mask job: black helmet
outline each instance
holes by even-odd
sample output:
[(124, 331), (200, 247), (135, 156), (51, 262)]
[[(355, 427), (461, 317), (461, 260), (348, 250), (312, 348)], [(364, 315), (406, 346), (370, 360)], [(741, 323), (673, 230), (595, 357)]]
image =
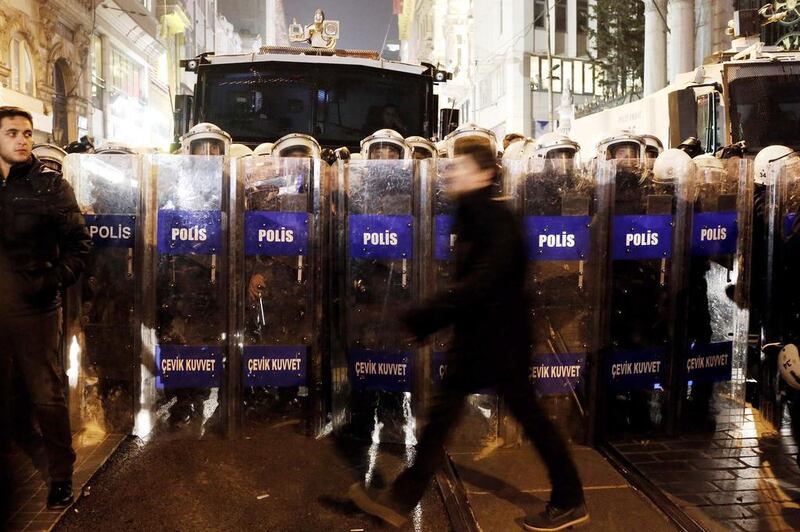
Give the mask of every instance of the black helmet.
[(64, 151), (69, 154), (70, 153), (94, 153), (95, 150), (93, 138), (85, 135), (80, 138), (80, 141), (74, 141), (70, 143), (64, 147)]
[(687, 153), (691, 157), (693, 158), (704, 153), (704, 151), (700, 142), (696, 137), (690, 136), (680, 143), (677, 148)]

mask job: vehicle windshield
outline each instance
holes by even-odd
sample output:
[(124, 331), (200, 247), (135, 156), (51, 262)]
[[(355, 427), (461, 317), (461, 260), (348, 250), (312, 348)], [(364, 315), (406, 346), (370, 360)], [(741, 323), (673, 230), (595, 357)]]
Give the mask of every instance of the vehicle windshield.
[(236, 142), (252, 144), (276, 140), (289, 132), (310, 134), (324, 146), (343, 146), (358, 147), (361, 140), (380, 129), (389, 128), (403, 135), (431, 136), (430, 124), (426, 121), (430, 82), (422, 76), (356, 66), (285, 63), (215, 65), (201, 72), (198, 82), (197, 122), (212, 122), (228, 132)]
[(745, 66), (733, 68), (729, 76), (730, 111), (733, 142), (745, 141), (749, 152), (754, 153), (767, 146), (776, 144), (788, 146), (796, 149), (800, 147), (800, 65), (793, 63), (783, 65), (771, 65), (759, 68)]

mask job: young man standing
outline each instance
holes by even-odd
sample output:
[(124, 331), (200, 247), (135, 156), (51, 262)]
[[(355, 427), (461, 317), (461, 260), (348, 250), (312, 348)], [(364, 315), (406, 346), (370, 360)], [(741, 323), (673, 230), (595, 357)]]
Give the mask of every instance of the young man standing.
[(41, 431), (51, 481), (47, 503), (50, 508), (63, 508), (72, 502), (72, 476), (75, 454), (72, 448), (69, 416), (65, 393), (65, 372), (60, 351), (60, 292), (76, 281), (84, 266), (84, 260), (90, 249), (90, 239), (72, 189), (59, 172), (46, 167), (32, 154), (33, 127), (31, 114), (19, 107), (0, 107), (0, 452), (7, 454), (11, 437), (11, 398), (12, 380), (17, 379), (22, 383)]
[(349, 496), (363, 510), (399, 528), (422, 497), (427, 485), (444, 458), (444, 442), (464, 409), (466, 396), (485, 388), (494, 387), (523, 427), (545, 462), (553, 488), (549, 505), (545, 511), (525, 518), (523, 528), (533, 531), (555, 531), (587, 522), (589, 518), (585, 505), (582, 485), (566, 443), (539, 404), (529, 379), (530, 334), (524, 283), (527, 260), (522, 228), (505, 202), (493, 197), (498, 177), (495, 154), (484, 143), (466, 142), (457, 148), (455, 160), (447, 175), (449, 189), (456, 201), (455, 228), (456, 237), (455, 284), (419, 308), (406, 313), (404, 322), (419, 340), (449, 325), (454, 327), (453, 348), (440, 393), (435, 396), (428, 412), (429, 423), (422, 433), (414, 463), (387, 490), (371, 490), (359, 482), (350, 487)]

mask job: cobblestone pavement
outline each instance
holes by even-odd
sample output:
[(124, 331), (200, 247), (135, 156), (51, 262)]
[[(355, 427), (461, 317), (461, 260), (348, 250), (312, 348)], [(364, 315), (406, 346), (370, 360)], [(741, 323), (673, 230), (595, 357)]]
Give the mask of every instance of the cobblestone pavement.
[[(50, 530), (67, 510), (48, 510), (46, 506), (47, 488), (44, 475), (34, 465), (30, 458), (19, 450), (11, 459), (14, 469), (13, 474), (16, 490), (13, 496), (9, 522), (3, 530), (16, 531), (43, 531)], [(83, 487), (105, 462), (126, 436), (119, 434), (107, 434), (89, 431), (84, 431), (73, 435), (73, 443), (77, 456), (73, 479), (74, 490), (76, 494), (80, 493)]]
[(738, 413), (728, 413), (728, 419), (720, 419), (714, 433), (685, 435), (674, 438), (641, 439), (614, 444), (615, 448), (646, 477), (657, 486), (688, 515), (707, 530), (767, 531), (800, 529), (800, 470), (796, 460), (798, 448), (787, 427), (777, 431), (761, 418), (757, 410), (748, 407)]

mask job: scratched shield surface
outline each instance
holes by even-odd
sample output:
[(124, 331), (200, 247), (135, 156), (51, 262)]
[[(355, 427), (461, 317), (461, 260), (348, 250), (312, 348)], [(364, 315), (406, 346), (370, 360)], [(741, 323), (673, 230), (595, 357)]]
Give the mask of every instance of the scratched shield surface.
[(64, 162), (64, 176), (72, 185), (92, 239), (93, 248), (79, 283), (64, 294), (65, 326), (64, 347), (67, 363), (73, 428), (110, 433), (127, 433), (133, 428), (135, 379), (138, 368), (135, 296), (143, 247), (137, 231), (141, 204), (142, 158), (134, 155), (107, 155), (69, 154)]
[(570, 438), (584, 442), (591, 412), (588, 389), (587, 359), (593, 361), (597, 354), (597, 343), (603, 243), (607, 235), (608, 203), (606, 199), (607, 186), (602, 177), (582, 172), (574, 161), (570, 164), (557, 163), (548, 159), (533, 159), (529, 161), (506, 161), (504, 170), (516, 209), (521, 218), (525, 234), (529, 261), (526, 282), (526, 288), (530, 302), (530, 319), (533, 332), (533, 356), (530, 375), (532, 385), (540, 396), (545, 406)]
[(224, 399), (228, 328), (228, 240), (227, 159), (217, 156), (153, 155), (146, 158), (145, 209), (144, 227), (146, 243), (145, 263), (152, 277), (143, 282), (141, 399), (142, 411), (137, 420), (137, 433), (145, 433), (150, 429), (168, 430), (178, 435), (198, 436), (220, 431), (224, 424)]
[(243, 199), (239, 245), (244, 257), (238, 290), (242, 307), (244, 348), (242, 360), (242, 402), (245, 421), (258, 421), (289, 412), (309, 413), (313, 402), (321, 399), (323, 352), (326, 322), (323, 318), (322, 240), (325, 228), (325, 197), (320, 185), (329, 170), (321, 161), (308, 158), (278, 158), (264, 156), (241, 158), (238, 176), (242, 183)]
[(678, 361), (680, 377), (677, 382), (681, 403), (679, 425), (682, 431), (695, 432), (708, 426), (717, 411), (726, 411), (742, 417), (745, 398), (749, 313), (749, 290), (745, 281), (750, 275), (753, 189), (751, 165), (746, 159), (714, 160), (711, 165), (697, 164), (694, 175), (690, 208), (691, 223), (687, 280), (687, 325)]
[(337, 330), (339, 349), (333, 372), (339, 376), (334, 385), (334, 412), (336, 425), (344, 432), (362, 439), (408, 443), (415, 441), (415, 409), (414, 405), (415, 367), (414, 347), (398, 318), (402, 311), (419, 298), (419, 258), (415, 252), (419, 227), (418, 187), (414, 179), (414, 166), (411, 160), (388, 161), (364, 160), (340, 165), (337, 180), (340, 186), (336, 216), (338, 243), (337, 267), (341, 269), (339, 292), (341, 310)]

